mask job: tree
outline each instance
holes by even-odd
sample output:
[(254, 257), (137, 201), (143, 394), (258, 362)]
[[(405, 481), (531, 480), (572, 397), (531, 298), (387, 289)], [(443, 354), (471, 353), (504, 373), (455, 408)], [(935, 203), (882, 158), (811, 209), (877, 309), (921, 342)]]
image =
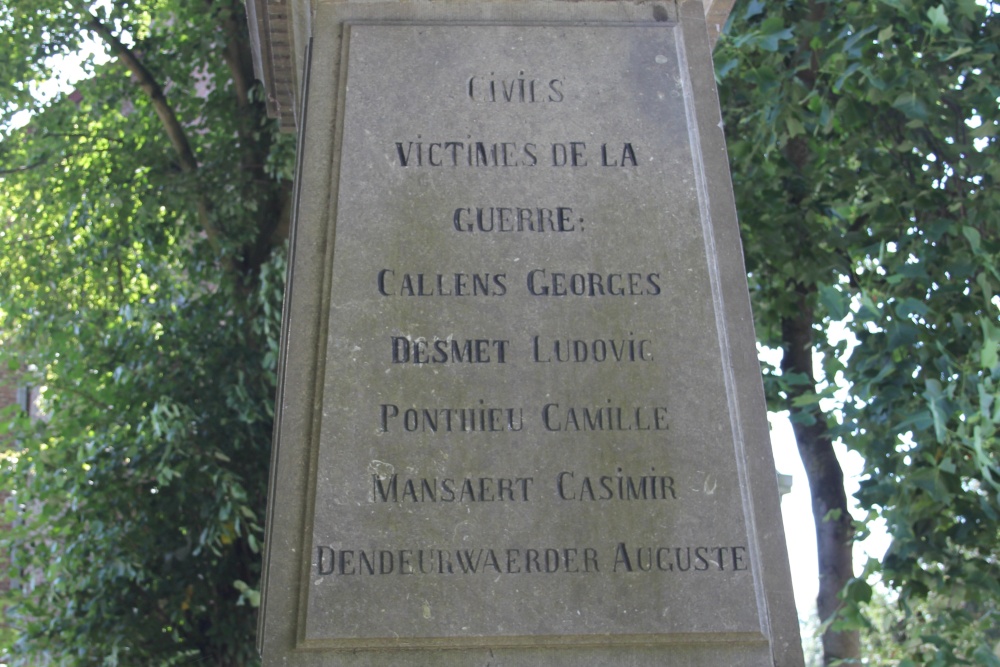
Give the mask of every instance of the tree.
[[(17, 628), (8, 663), (37, 665), (47, 655), (67, 664), (170, 664), (191, 658), (218, 665), (253, 664), (253, 625), (274, 378), (292, 142), (267, 120), (251, 75), (241, 2), (156, 0), (89, 5), (51, 0), (19, 0), (0, 7), (0, 102), (6, 122), (19, 109), (33, 112), (28, 126), (5, 129), (0, 147), (0, 325), (3, 356), (44, 388), (45, 421), (8, 416), (13, 442), (4, 458), (5, 486), (17, 492), (8, 508), (17, 525), (5, 538), (18, 586), (7, 600), (9, 622)], [(992, 663), (986, 632), (969, 634), (997, 612), (997, 440), (1000, 324), (997, 319), (998, 192), (996, 51), (1000, 43), (995, 8), (967, 0), (804, 1), (738, 4), (716, 59), (761, 340), (785, 351), (781, 369), (765, 369), (772, 403), (790, 411), (810, 478), (822, 555), (820, 612), (830, 623), (825, 638), (826, 662), (860, 655), (856, 623), (870, 590), (865, 574), (876, 574), (892, 588), (908, 639), (879, 654), (933, 664)], [(868, 477), (858, 498), (864, 508), (887, 521), (895, 541), (886, 559), (853, 578), (850, 541), (855, 532), (831, 444), (839, 438), (866, 456)], [(72, 96), (36, 103), (30, 84), (50, 77), (56, 55), (78, 53), (88, 37), (116, 58), (108, 65), (89, 64), (92, 75)], [(829, 343), (823, 331), (836, 320), (855, 333), (859, 347)], [(830, 408), (837, 377), (849, 387), (850, 400)]]
[[(867, 474), (857, 498), (871, 518), (883, 517), (894, 540), (887, 556), (867, 569), (897, 591), (900, 608), (946, 590), (951, 604), (921, 605), (934, 613), (933, 642), (940, 644), (943, 664), (996, 663), (985, 637), (971, 644), (948, 639), (971, 615), (995, 613), (997, 606), (998, 506), (997, 361), (1000, 212), (996, 142), (1000, 85), (993, 65), (1000, 39), (996, 8), (970, 0), (849, 2), (799, 1), (772, 3), (753, 0), (737, 7), (715, 57), (760, 339), (785, 353), (780, 369), (764, 369), (772, 406), (789, 411), (810, 483), (820, 556), (819, 615), (828, 623), (824, 636), (824, 662), (860, 658), (855, 612), (834, 620), (844, 600), (859, 605), (872, 596), (868, 582), (852, 574), (851, 545), (854, 533), (832, 444), (838, 437), (865, 457)], [(853, 351), (844, 340), (833, 345), (823, 333), (832, 322), (842, 322), (859, 340)], [(836, 380), (850, 389), (848, 401), (831, 406)]]
[[(214, 665), (252, 665), (262, 520), (271, 429), (293, 142), (267, 118), (254, 80), (241, 0), (189, 3), (170, 0), (89, 4), (48, 0), (17, 0), (0, 8), (0, 101), (5, 129), (0, 147), (0, 328), (4, 332), (0, 354), (43, 389), (44, 421), (7, 415), (12, 441), (3, 462), (5, 488), (15, 491), (7, 513), (16, 526), (2, 538), (11, 555), (14, 589), (6, 600), (8, 623), (17, 629), (7, 662), (38, 665), (47, 654), (59, 664), (173, 664), (192, 657)], [(114, 59), (108, 64), (85, 63), (91, 74), (73, 94), (42, 104), (31, 95), (33, 84), (51, 77), (59, 56), (77, 54), (89, 38)], [(30, 111), (30, 123), (16, 130), (9, 122), (16, 111)]]

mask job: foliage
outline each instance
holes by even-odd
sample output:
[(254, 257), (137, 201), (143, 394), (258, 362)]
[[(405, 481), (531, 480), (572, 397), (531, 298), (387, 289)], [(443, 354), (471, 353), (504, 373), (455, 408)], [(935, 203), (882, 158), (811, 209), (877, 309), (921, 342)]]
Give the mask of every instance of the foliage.
[[(1000, 632), (997, 627), (996, 610), (990, 611), (967, 604), (960, 596), (951, 596), (950, 591), (931, 592), (924, 598), (910, 600), (903, 604), (876, 590), (871, 603), (866, 608), (866, 625), (862, 635), (865, 646), (864, 654), (868, 665), (897, 665), (901, 667), (914, 667), (926, 665), (948, 665), (956, 648), (959, 655), (972, 657), (974, 664), (984, 666), (1000, 664), (995, 652), (1000, 648)], [(942, 614), (949, 618), (959, 616), (960, 623), (939, 623)], [(988, 650), (991, 643), (995, 651)]]
[[(902, 0), (765, 3), (755, 0), (736, 7), (729, 33), (717, 51), (717, 67), (759, 328), (763, 343), (791, 351), (780, 323), (807, 310), (814, 332), (840, 321), (857, 338), (856, 348), (817, 334), (811, 344), (824, 360), (815, 378), (769, 372), (769, 392), (773, 403), (812, 408), (799, 418), (817, 421), (864, 456), (866, 477), (856, 497), (872, 516), (884, 518), (893, 540), (890, 551), (874, 570), (895, 592), (901, 614), (920, 607), (928, 622), (910, 627), (915, 632), (931, 632), (944, 657), (930, 664), (979, 664), (991, 650), (985, 637), (978, 642), (954, 641), (974, 610), (988, 614), (1000, 604), (998, 424), (1000, 420), (1000, 297), (1000, 161), (997, 154), (1000, 28), (996, 7), (969, 0)], [(845, 591), (853, 603), (863, 605), (871, 593), (861, 581)], [(833, 401), (837, 380), (848, 389), (846, 400)], [(909, 659), (924, 665), (916, 647)]]
[[(38, 665), (48, 656), (60, 664), (149, 665), (194, 659), (222, 666), (254, 663), (252, 643), (284, 268), (282, 229), (293, 146), (289, 137), (277, 134), (252, 88), (242, 2), (129, 2), (88, 6), (48, 0), (19, 0), (0, 7), (0, 103), (6, 128), (0, 143), (0, 355), (32, 385), (42, 387), (43, 421), (8, 413), (9, 440), (3, 466), (12, 530), (1, 538), (11, 557), (13, 589), (6, 599), (8, 623), (17, 630), (7, 658), (11, 664)], [(39, 104), (28, 92), (60, 64), (52, 56), (76, 53), (87, 36), (117, 58), (108, 64), (89, 63), (90, 75), (72, 95)], [(18, 130), (8, 123), (15, 111), (27, 109), (34, 115)]]
[(805, 667), (821, 667), (823, 663), (823, 654), (821, 637), (822, 633), (821, 628), (821, 624), (816, 614), (812, 613), (807, 618), (799, 617), (799, 628), (803, 650)]
[[(144, 0), (88, 5), (60, 0), (19, 0), (0, 6), (0, 183), (0, 355), (42, 387), (46, 419), (32, 422), (12, 413), (3, 468), (14, 529), (3, 538), (18, 585), (8, 597), (8, 623), (17, 629), (8, 661), (29, 666), (51, 657), (64, 664), (176, 664), (189, 659), (220, 665), (252, 664), (253, 626), (283, 264), (281, 249), (293, 145), (265, 119), (251, 79), (241, 2)], [(863, 507), (886, 521), (894, 539), (890, 552), (845, 589), (850, 606), (839, 623), (880, 627), (867, 576), (879, 576), (892, 588), (893, 630), (871, 655), (916, 664), (992, 664), (990, 625), (998, 606), (998, 449), (1000, 189), (996, 8), (968, 0), (871, 0), (843, 2), (750, 0), (737, 5), (716, 59), (761, 340), (787, 354), (781, 369), (766, 369), (771, 402), (790, 409), (810, 459), (821, 529), (845, 518), (833, 491), (839, 482), (824, 446), (836, 436), (865, 456), (867, 477), (858, 496)], [(92, 76), (71, 96), (40, 105), (31, 87), (60, 66), (54, 56), (79, 52), (89, 37), (118, 60), (89, 66)], [(833, 322), (841, 322), (858, 340), (856, 348), (820, 335)], [(20, 109), (34, 113), (28, 126), (13, 130), (8, 121)], [(847, 399), (836, 395), (834, 380), (848, 387)], [(820, 351), (822, 369), (813, 368), (811, 350)]]

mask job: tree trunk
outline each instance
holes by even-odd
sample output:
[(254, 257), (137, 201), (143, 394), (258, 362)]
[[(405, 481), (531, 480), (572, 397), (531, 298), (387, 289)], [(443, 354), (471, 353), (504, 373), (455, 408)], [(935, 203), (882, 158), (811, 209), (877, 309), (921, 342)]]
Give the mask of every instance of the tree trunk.
[[(838, 595), (853, 576), (853, 548), (854, 526), (848, 509), (842, 469), (836, 457), (825, 419), (816, 405), (800, 408), (790, 407), (790, 415), (799, 453), (806, 472), (810, 488), (818, 551), (819, 591), (817, 599), (817, 610), (820, 621), (826, 623), (842, 606)], [(789, 393), (789, 405), (797, 397), (813, 390), (813, 312), (803, 294), (797, 316), (782, 319), (782, 338), (784, 353), (781, 367), (784, 373), (804, 374), (811, 383), (793, 386)], [(860, 659), (860, 640), (858, 631), (835, 631), (828, 626), (822, 637), (824, 665), (831, 665), (838, 661), (855, 661)]]

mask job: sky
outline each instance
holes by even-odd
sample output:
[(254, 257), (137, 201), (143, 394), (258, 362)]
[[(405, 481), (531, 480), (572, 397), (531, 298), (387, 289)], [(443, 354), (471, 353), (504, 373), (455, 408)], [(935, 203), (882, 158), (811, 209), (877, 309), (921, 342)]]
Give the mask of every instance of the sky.
[[(52, 68), (54, 76), (38, 85), (32, 82), (30, 86), (33, 97), (42, 102), (47, 102), (61, 94), (67, 94), (73, 91), (75, 84), (89, 74), (83, 65), (88, 58), (93, 58), (93, 65), (99, 65), (104, 64), (112, 60), (102, 44), (90, 39), (85, 39), (81, 51), (70, 58), (60, 55), (51, 57), (47, 62)], [(28, 110), (23, 110), (13, 115), (10, 122), (10, 127), (14, 129), (24, 126), (30, 121), (32, 113)]]

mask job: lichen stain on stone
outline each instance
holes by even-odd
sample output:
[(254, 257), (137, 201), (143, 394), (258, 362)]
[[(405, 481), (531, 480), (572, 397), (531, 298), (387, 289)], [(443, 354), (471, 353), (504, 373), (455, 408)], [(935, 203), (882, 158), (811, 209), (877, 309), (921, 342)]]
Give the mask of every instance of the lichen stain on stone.
[(706, 476), (704, 484), (704, 492), (708, 495), (713, 495), (717, 487), (717, 481), (713, 475), (710, 474)]
[(367, 468), (371, 474), (376, 476), (381, 480), (389, 479), (394, 472), (394, 465), (378, 460), (372, 460)]

